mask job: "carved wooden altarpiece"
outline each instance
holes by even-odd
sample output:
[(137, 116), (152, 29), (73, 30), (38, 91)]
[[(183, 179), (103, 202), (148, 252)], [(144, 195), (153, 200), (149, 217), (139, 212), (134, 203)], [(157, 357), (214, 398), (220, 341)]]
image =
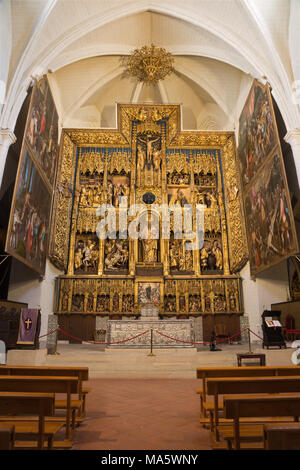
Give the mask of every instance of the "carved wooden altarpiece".
[[(57, 267), (66, 272), (58, 278), (56, 314), (82, 314), (138, 316), (142, 305), (148, 301), (156, 305), (161, 316), (175, 316), (183, 318), (206, 314), (241, 314), (243, 310), (238, 271), (245, 265), (248, 255), (234, 133), (228, 132), (181, 131), (180, 105), (117, 105), (118, 129), (63, 129), (62, 133), (58, 173), (53, 208), (52, 230), (50, 240), (50, 258)], [(100, 218), (96, 209), (102, 204), (109, 204), (114, 208), (118, 223), (121, 216), (120, 196), (127, 197), (128, 205), (138, 204), (137, 214), (128, 216), (128, 222), (132, 222), (137, 216), (149, 218), (149, 210), (157, 206), (177, 206), (180, 215), (186, 204), (190, 205), (193, 229), (196, 222), (196, 205), (201, 204), (204, 209), (204, 244), (198, 249), (188, 251), (189, 238), (177, 238), (175, 212), (170, 219), (170, 239), (162, 237), (161, 212), (152, 209), (152, 217), (156, 220), (158, 228), (154, 237), (146, 236), (142, 239), (124, 238), (123, 227), (117, 224), (116, 239), (98, 239), (97, 228)]]

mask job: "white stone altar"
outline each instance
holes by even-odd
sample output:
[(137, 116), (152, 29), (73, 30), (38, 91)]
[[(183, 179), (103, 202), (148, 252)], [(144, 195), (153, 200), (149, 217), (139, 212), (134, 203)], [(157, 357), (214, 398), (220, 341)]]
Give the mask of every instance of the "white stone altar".
[[(139, 335), (145, 331), (149, 331), (146, 334), (139, 336), (133, 340), (122, 343), (109, 345), (108, 348), (137, 348), (150, 348), (151, 342), (151, 328), (153, 332), (153, 348), (194, 348), (196, 345), (189, 343), (194, 341), (193, 321), (189, 320), (160, 320), (158, 316), (158, 311), (156, 307), (152, 305), (143, 305), (141, 312), (141, 317), (137, 320), (109, 320), (107, 327), (107, 337), (106, 341), (109, 343), (122, 341)], [(174, 341), (164, 336), (160, 335), (157, 331), (171, 337), (186, 342)]]

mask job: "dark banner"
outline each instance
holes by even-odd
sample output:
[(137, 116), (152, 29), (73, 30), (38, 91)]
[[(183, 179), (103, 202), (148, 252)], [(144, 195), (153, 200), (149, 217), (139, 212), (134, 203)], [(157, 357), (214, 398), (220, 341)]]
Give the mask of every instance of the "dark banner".
[(239, 123), (239, 139), (238, 152), (241, 174), (247, 234), (249, 251), (250, 271), (253, 276), (276, 264), (298, 252), (298, 244), (286, 175), (275, 118), (269, 86), (264, 86), (257, 81), (254, 81), (241, 115)]
[(38, 319), (39, 309), (30, 309), (26, 308), (21, 310), (19, 329), (19, 332), (17, 344), (21, 344), (34, 345), (35, 343), (35, 338), (37, 330), (38, 323)]

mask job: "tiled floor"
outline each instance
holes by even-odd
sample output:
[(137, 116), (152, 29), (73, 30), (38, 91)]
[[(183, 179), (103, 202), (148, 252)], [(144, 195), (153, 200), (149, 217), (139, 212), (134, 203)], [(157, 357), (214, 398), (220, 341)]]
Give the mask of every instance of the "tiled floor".
[(91, 379), (88, 384), (92, 389), (87, 398), (87, 418), (76, 430), (73, 449), (103, 450), (211, 450), (211, 440), (209, 431), (204, 429), (199, 422), (199, 396), (194, 392), (200, 382), (195, 379)]

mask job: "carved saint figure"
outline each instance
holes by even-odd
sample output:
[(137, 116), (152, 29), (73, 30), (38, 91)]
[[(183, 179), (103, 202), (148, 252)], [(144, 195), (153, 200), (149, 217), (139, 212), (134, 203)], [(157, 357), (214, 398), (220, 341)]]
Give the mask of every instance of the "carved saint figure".
[(208, 258), (208, 253), (205, 247), (203, 247), (200, 254), (200, 261), (201, 269), (203, 270), (207, 268)]
[(146, 262), (153, 262), (157, 261), (157, 240), (148, 238), (149, 239), (142, 240), (143, 246), (143, 261)]
[(220, 270), (224, 269), (223, 268), (223, 256), (222, 251), (219, 246), (219, 244), (217, 240), (216, 239), (213, 243), (211, 251), (214, 256), (215, 256), (216, 260), (216, 268)]
[(161, 155), (161, 151), (157, 150), (156, 149), (153, 153), (153, 157), (154, 169), (159, 172), (161, 160), (162, 159)]
[(126, 262), (127, 264), (129, 254), (128, 253), (128, 248), (125, 240), (108, 240), (106, 247), (106, 254), (105, 265), (107, 269), (115, 269), (122, 268), (126, 267)]
[(185, 207), (183, 206), (189, 203), (188, 202), (187, 198), (186, 198), (183, 190), (182, 189), (178, 189), (176, 193), (176, 194), (173, 195), (170, 201), (170, 206), (175, 205), (180, 205), (181, 207)]

